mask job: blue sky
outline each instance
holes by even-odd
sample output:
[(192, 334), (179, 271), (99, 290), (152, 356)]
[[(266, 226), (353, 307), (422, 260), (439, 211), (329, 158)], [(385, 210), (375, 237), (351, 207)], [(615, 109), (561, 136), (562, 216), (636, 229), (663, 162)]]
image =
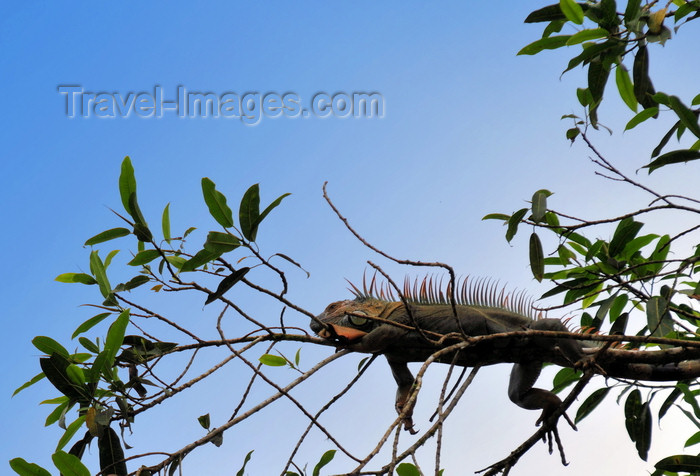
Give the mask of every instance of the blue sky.
[[(163, 207), (169, 202), (174, 230), (199, 227), (189, 243), (197, 248), (208, 229), (216, 229), (201, 198), (200, 177), (211, 177), (234, 205), (250, 184), (259, 183), (265, 204), (285, 192), (293, 193), (261, 226), (259, 244), (268, 254), (281, 251), (301, 263), (311, 276), (289, 269), (294, 301), (316, 313), (330, 302), (347, 297), (345, 279), (360, 280), (368, 259), (379, 259), (352, 237), (321, 198), (324, 180), (335, 203), (368, 240), (395, 256), (450, 263), (461, 275), (490, 276), (539, 296), (545, 289), (529, 277), (526, 240), (521, 236), (508, 246), (497, 223), (479, 221), (486, 213), (515, 211), (540, 187), (554, 191), (553, 207), (586, 217), (600, 217), (646, 204), (646, 196), (596, 177), (586, 150), (563, 139), (569, 124), (559, 119), (562, 114), (580, 113), (573, 91), (585, 81), (579, 70), (558, 78), (572, 52), (547, 52), (535, 57), (517, 57), (517, 50), (540, 36), (540, 27), (521, 23), (542, 2), (480, 3), (451, 1), (439, 4), (374, 3), (208, 2), (204, 7), (182, 2), (124, 2), (106, 5), (11, 2), (0, 22), (0, 63), (3, 97), (1, 170), (6, 276), (3, 287), (6, 337), (2, 404), (6, 439), (0, 451), (0, 464), (17, 455), (51, 468), (48, 458), (60, 432), (42, 427), (49, 408), (36, 403), (55, 394), (44, 382), (10, 399), (11, 391), (38, 372), (38, 352), (29, 341), (39, 333), (67, 342), (76, 325), (92, 315), (78, 305), (96, 300), (96, 289), (54, 282), (59, 273), (88, 269), (88, 251), (81, 243), (98, 232), (119, 225), (107, 207), (120, 208), (117, 181), (121, 159), (129, 154), (136, 169), (140, 203), (149, 222), (157, 224)], [(232, 118), (129, 117), (66, 117), (61, 85), (76, 85), (89, 92), (128, 93), (151, 92), (158, 85), (170, 99), (179, 86), (199, 92), (296, 94), (305, 108), (317, 93), (379, 93), (383, 99), (383, 118), (264, 117), (254, 126)], [(449, 474), (483, 468), (509, 452), (528, 436), (536, 416), (506, 401), (507, 367), (483, 369), (447, 430), (453, 434), (442, 457)], [(291, 438), (287, 428), (306, 424), (286, 403), (227, 437), (224, 449), (205, 448), (187, 459), (192, 474), (234, 473), (248, 450), (258, 448), (249, 466), (250, 475), (275, 474)], [(636, 474), (650, 466), (639, 461), (624, 432), (621, 410), (613, 404), (583, 424), (577, 434), (564, 430), (571, 467), (567, 474)], [(393, 415), (393, 383), (385, 363), (376, 364), (361, 387), (341, 405), (353, 420), (335, 427), (351, 441), (375, 440)], [(652, 73), (658, 90), (674, 92), (688, 103), (697, 92), (699, 34), (690, 24), (663, 48), (651, 46)], [(595, 136), (604, 151), (630, 174), (643, 164), (661, 129), (649, 124), (622, 135), (630, 113), (612, 90), (600, 117), (616, 134)], [(136, 435), (174, 450), (196, 432), (202, 396), (174, 403), (182, 421), (162, 410), (149, 421), (135, 426)], [(683, 167), (648, 178), (659, 189), (690, 193), (695, 185), (688, 178), (697, 168)], [(338, 385), (352, 376), (360, 356), (351, 356), (300, 394), (313, 399), (325, 379)], [(222, 375), (205, 410), (224, 420), (231, 405), (224, 388), (235, 385), (235, 375)], [(523, 475), (543, 466), (559, 472), (558, 460), (539, 447), (521, 463)], [(659, 456), (678, 449), (690, 430), (675, 439), (672, 430), (659, 436)], [(195, 305), (186, 318), (212, 322), (213, 311)], [(319, 435), (316, 448), (305, 448), (310, 462), (331, 446)], [(274, 307), (242, 298), (254, 313), (276, 312)], [(400, 280), (408, 270), (379, 261)], [(328, 352), (308, 350), (307, 368)], [(120, 241), (122, 264), (128, 260), (128, 243)], [(601, 473), (600, 464), (624, 464)], [(659, 221), (658, 226), (679, 227), (683, 224)], [(433, 388), (439, 388), (440, 374), (436, 369)]]

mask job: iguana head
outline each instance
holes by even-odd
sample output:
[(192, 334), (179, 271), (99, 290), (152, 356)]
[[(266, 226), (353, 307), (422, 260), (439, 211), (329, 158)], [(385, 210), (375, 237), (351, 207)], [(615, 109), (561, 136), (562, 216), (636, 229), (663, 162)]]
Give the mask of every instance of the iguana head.
[(325, 329), (318, 321), (312, 320), (310, 327), (319, 336), (326, 339), (339, 340), (345, 340), (349, 343), (359, 340), (380, 323), (370, 318), (380, 316), (388, 304), (379, 300), (371, 299), (339, 301), (332, 303), (316, 318), (329, 326)]

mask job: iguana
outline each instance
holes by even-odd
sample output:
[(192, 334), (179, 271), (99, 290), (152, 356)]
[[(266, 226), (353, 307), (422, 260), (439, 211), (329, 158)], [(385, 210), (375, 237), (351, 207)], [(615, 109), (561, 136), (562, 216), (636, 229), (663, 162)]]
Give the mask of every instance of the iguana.
[[(412, 288), (407, 280), (404, 286), (403, 301), (396, 300), (388, 287), (376, 286), (373, 278), (369, 291), (365, 284), (363, 292), (353, 285), (354, 300), (345, 300), (332, 303), (311, 324), (311, 329), (322, 338), (332, 340), (345, 348), (364, 353), (379, 353), (385, 355), (397, 384), (396, 409), (399, 414), (404, 413), (404, 428), (413, 433), (412, 408), (405, 407), (415, 380), (406, 363), (424, 361), (437, 350), (458, 342), (460, 335), (479, 336), (526, 330), (569, 331), (560, 319), (539, 318), (531, 312), (532, 307), (522, 294), (509, 301), (502, 291), (498, 294), (495, 287), (483, 281), (471, 287), (465, 279), (458, 287), (454, 309), (450, 301), (450, 286), (443, 292), (429, 280), (415, 281)], [(585, 354), (580, 341), (572, 339), (530, 338), (521, 336), (506, 340), (495, 340), (482, 344), (477, 344), (444, 356), (437, 361), (465, 367), (510, 362), (515, 364), (511, 373), (508, 391), (509, 399), (524, 409), (543, 410), (537, 424), (546, 420), (560, 407), (562, 401), (552, 392), (534, 387), (544, 361), (570, 367), (583, 361)]]

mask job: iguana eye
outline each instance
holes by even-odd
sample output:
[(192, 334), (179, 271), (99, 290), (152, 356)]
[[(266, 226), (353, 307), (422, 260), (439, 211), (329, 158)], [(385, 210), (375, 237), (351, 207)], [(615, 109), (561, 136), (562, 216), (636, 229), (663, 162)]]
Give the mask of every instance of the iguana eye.
[(369, 320), (365, 318), (360, 316), (361, 315), (367, 315), (365, 312), (361, 311), (356, 311), (352, 314), (348, 314), (347, 316), (350, 323), (355, 326), (363, 326), (369, 322)]

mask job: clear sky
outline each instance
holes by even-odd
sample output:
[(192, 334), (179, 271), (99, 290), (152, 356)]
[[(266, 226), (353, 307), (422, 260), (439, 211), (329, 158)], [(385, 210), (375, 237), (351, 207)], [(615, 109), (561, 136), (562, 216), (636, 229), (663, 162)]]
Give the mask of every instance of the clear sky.
[[(97, 299), (95, 288), (54, 282), (59, 273), (89, 269), (85, 239), (119, 224), (107, 207), (120, 208), (117, 180), (122, 159), (129, 154), (136, 169), (140, 202), (148, 221), (157, 224), (163, 207), (170, 202), (173, 230), (217, 229), (201, 198), (200, 177), (210, 177), (235, 205), (250, 184), (259, 183), (264, 204), (286, 192), (293, 193), (261, 226), (259, 244), (266, 254), (283, 252), (301, 263), (311, 276), (289, 269), (292, 299), (305, 308), (318, 313), (330, 302), (348, 297), (345, 278), (359, 282), (368, 259), (377, 260), (399, 280), (408, 271), (380, 260), (351, 236), (321, 198), (324, 180), (335, 203), (368, 240), (397, 257), (448, 262), (461, 274), (492, 277), (538, 296), (547, 289), (531, 279), (523, 235), (508, 246), (498, 223), (479, 221), (484, 214), (520, 209), (536, 189), (551, 189), (553, 208), (591, 219), (646, 205), (648, 197), (595, 176), (586, 150), (565, 140), (563, 114), (580, 113), (573, 91), (585, 81), (578, 70), (559, 77), (573, 51), (547, 52), (535, 57), (518, 57), (515, 52), (541, 35), (541, 28), (521, 21), (543, 2), (443, 2), (437, 4), (394, 2), (216, 2), (6, 3), (0, 25), (0, 81), (3, 93), (1, 184), (5, 273), (2, 289), (5, 332), (2, 409), (4, 442), (0, 450), (0, 465), (16, 455), (45, 466), (61, 431), (42, 427), (50, 408), (37, 403), (56, 394), (45, 381), (11, 399), (12, 391), (39, 371), (37, 350), (29, 343), (36, 334), (49, 335), (67, 344), (75, 327), (93, 314), (78, 305)], [(483, 369), (448, 424), (443, 460), (447, 475), (467, 474), (499, 460), (530, 435), (537, 415), (510, 404), (506, 394), (508, 366)], [(561, 429), (571, 465), (566, 471), (542, 446), (535, 447), (515, 471), (519, 473), (636, 475), (653, 466), (640, 462), (624, 431), (622, 411), (611, 400), (601, 414), (584, 421), (578, 433)], [(233, 474), (249, 449), (258, 448), (248, 468), (250, 476), (278, 474), (284, 457), (306, 423), (288, 404), (280, 404), (248, 426), (226, 434), (224, 448), (204, 448), (186, 459), (187, 474)], [(270, 113), (244, 120), (233, 117), (181, 117), (171, 110), (150, 111), (149, 96), (174, 102), (179, 88), (225, 98), (270, 96), (310, 110), (314, 99), (374, 92), (381, 100), (380, 117), (347, 117)], [(210, 411), (215, 427), (227, 418), (232, 404), (226, 393), (241, 390), (233, 372), (220, 377), (210, 395), (182, 399), (148, 420), (137, 421), (131, 444), (157, 442), (164, 449), (175, 449), (199, 435), (195, 416)], [(387, 364), (379, 361), (360, 385), (326, 422), (360, 449), (376, 440), (393, 416), (393, 384)], [(653, 44), (650, 55), (657, 90), (673, 92), (687, 102), (697, 93), (699, 32), (691, 23), (663, 48)], [(630, 174), (643, 164), (660, 134), (659, 125), (646, 125), (630, 133), (620, 133), (631, 115), (613, 91), (600, 117), (616, 134), (594, 136), (608, 156)], [(697, 183), (697, 166), (682, 166), (653, 175), (648, 183), (666, 192), (691, 192)], [(361, 356), (351, 356), (301, 391), (301, 397), (323, 399), (324, 381), (335, 387), (350, 379)], [(674, 427), (670, 418), (654, 439), (658, 449), (649, 461), (679, 450), (692, 429)], [(441, 373), (436, 369), (417, 413), (418, 428), (428, 427), (430, 394), (437, 395)], [(172, 309), (174, 319), (213, 321), (216, 311), (194, 304), (185, 316)], [(312, 465), (331, 444), (319, 435), (304, 451)], [(302, 367), (308, 368), (329, 352), (322, 349), (302, 354)], [(251, 312), (276, 316), (275, 308), (246, 301)], [(71, 92), (80, 91), (88, 107), (71, 110)], [(100, 248), (122, 248), (120, 266), (129, 259), (126, 241)], [(90, 93), (119, 102), (92, 103)], [(143, 111), (129, 102), (141, 92)], [(190, 241), (195, 249), (205, 236), (195, 233)], [(291, 314), (301, 327), (308, 327), (305, 317)], [(107, 117), (118, 106), (131, 112)]]

